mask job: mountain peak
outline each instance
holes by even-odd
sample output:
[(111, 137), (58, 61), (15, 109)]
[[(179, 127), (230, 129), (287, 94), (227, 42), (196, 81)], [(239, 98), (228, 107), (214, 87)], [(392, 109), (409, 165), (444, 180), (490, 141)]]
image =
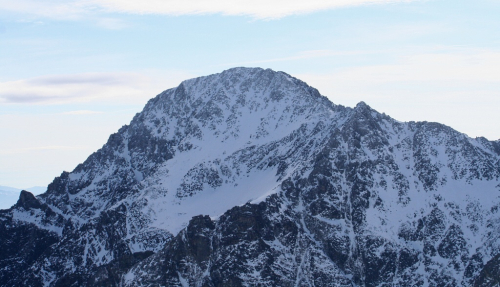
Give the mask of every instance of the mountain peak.
[(267, 100), (279, 101), (287, 96), (298, 96), (307, 97), (307, 95), (313, 98), (322, 98), (318, 91), (300, 80), (295, 78), (284, 72), (278, 71), (274, 71), (270, 69), (254, 68), (239, 67), (229, 69), (217, 74), (205, 76), (183, 81), (179, 88), (186, 89), (187, 94), (199, 93), (209, 95), (217, 95), (216, 91), (223, 92), (229, 96), (237, 96), (246, 95), (261, 96), (267, 103)]
[(67, 285), (92, 286), (141, 286), (145, 284), (163, 286), (220, 286), (224, 285), (301, 286), (330, 286), (334, 281), (343, 286), (408, 286), (417, 282), (438, 286), (470, 286), (486, 264), (491, 271), (498, 265), (500, 223), (500, 155), (498, 142), (469, 138), (448, 127), (432, 123), (402, 123), (380, 114), (361, 101), (354, 109), (334, 105), (313, 88), (288, 74), (267, 69), (239, 67), (204, 77), (187, 80), (152, 99), (132, 121), (110, 137), (106, 144), (71, 172), (64, 172), (50, 184), (47, 192), (36, 198), (30, 193), (22, 192), (16, 208), (0, 212), (0, 240), (0, 247), (6, 260), (0, 260), (0, 286), (58, 286)]
[(31, 192), (24, 190), (20, 191), (20, 195), (15, 207), (21, 207), (25, 209), (26, 210), (33, 209), (31, 208), (37, 209), (41, 208), (41, 204), (38, 200)]
[(359, 109), (370, 109), (372, 108), (363, 101), (359, 101), (361, 102), (357, 103), (356, 107), (354, 108)]

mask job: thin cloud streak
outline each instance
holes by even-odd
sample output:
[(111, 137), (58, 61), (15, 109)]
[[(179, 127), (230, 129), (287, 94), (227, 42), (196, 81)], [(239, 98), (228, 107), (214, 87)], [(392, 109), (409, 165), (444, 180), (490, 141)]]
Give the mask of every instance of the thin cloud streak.
[(83, 84), (100, 85), (104, 86), (111, 85), (123, 84), (128, 82), (134, 79), (136, 75), (124, 74), (94, 74), (92, 73), (90, 74), (64, 75), (48, 76), (27, 80), (28, 84), (41, 85), (64, 85)]
[(54, 104), (52, 103), (81, 102), (100, 100), (110, 100), (118, 98), (124, 100), (136, 97), (142, 97), (144, 92), (151, 92), (147, 85), (151, 85), (151, 80), (143, 75), (134, 73), (91, 73), (89, 74), (63, 75), (37, 77), (39, 78), (29, 79), (0, 83), (0, 104), (5, 103), (34, 104), (41, 103)]
[(10, 94), (5, 94), (0, 92), (0, 102), (1, 104), (2, 100), (7, 103), (21, 103), (19, 104), (28, 103), (40, 103), (50, 101), (54, 101), (63, 100), (63, 97), (59, 97), (39, 94), (33, 93), (25, 93), (17, 92)]
[(5, 104), (61, 104), (86, 102), (101, 103), (126, 104), (134, 104), (143, 103), (166, 89), (178, 86), (181, 81), (193, 77), (194, 75), (181, 71), (149, 70), (138, 73), (123, 72), (117, 73), (88, 73), (68, 75), (53, 75), (7, 82), (0, 82), (0, 105)]

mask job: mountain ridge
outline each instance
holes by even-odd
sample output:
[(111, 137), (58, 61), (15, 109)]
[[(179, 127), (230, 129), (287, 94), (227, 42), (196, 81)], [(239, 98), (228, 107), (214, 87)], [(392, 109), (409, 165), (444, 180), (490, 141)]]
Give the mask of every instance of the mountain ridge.
[[(333, 104), (315, 89), (285, 73), (257, 68), (234, 68), (215, 75), (188, 80), (148, 101), (143, 111), (135, 116), (131, 123), (110, 136), (107, 143), (71, 172), (64, 172), (50, 184), (46, 193), (35, 198), (27, 194), (13, 208), (0, 212), (0, 246), (6, 250), (16, 249), (12, 242), (26, 242), (25, 258), (13, 264), (14, 253), (4, 252), (6, 260), (0, 261), (1, 285), (6, 286), (22, 282), (34, 286), (104, 285), (119, 286), (235, 286), (267, 284), (283, 286), (329, 286), (333, 282), (339, 286), (387, 286), (391, 284), (422, 286), (456, 286), (489, 281), (483, 268), (494, 269), (500, 234), (500, 144), (481, 138), (472, 139), (442, 124), (423, 122), (399, 122), (361, 102), (353, 109)], [(27, 229), (39, 239), (24, 237)], [(18, 268), (28, 268), (30, 272), (16, 273)], [(40, 242), (30, 248), (28, 242)]]

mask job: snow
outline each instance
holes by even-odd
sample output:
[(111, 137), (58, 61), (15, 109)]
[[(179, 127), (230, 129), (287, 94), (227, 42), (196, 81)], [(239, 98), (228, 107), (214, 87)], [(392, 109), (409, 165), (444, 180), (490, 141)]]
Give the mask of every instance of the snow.
[(184, 278), (182, 276), (180, 272), (177, 272), (178, 274), (179, 279), (182, 287), (188, 287), (190, 286), (188, 280), (187, 280)]
[(131, 283), (135, 281), (135, 277), (136, 277), (133, 271), (133, 268), (132, 270), (125, 274), (123, 278), (124, 278), (124, 281), (126, 285), (130, 285)]
[[(282, 139), (303, 127), (311, 126), (321, 119), (322, 113), (312, 116), (307, 113), (293, 115), (297, 107), (307, 107), (311, 105), (304, 100), (283, 98), (283, 105), (269, 105), (267, 91), (260, 91), (258, 87), (252, 87), (242, 93), (232, 91), (248, 100), (245, 105), (237, 106), (236, 97), (232, 97), (224, 105), (236, 107), (238, 112), (223, 109), (222, 121), (214, 127), (206, 126), (196, 118), (189, 118), (192, 124), (199, 127), (201, 136), (185, 137), (181, 143), (189, 143), (193, 148), (187, 151), (177, 151), (174, 157), (157, 168), (155, 174), (149, 178), (143, 179), (141, 183), (144, 187), (134, 201), (146, 199), (148, 203), (142, 211), (153, 219), (150, 227), (167, 230), (175, 235), (186, 226), (191, 217), (200, 214), (206, 214), (215, 219), (224, 212), (234, 206), (238, 206), (248, 202), (258, 203), (280, 190), (280, 183), (275, 167), (260, 169), (248, 166), (248, 162), (241, 162), (238, 158), (245, 154), (252, 158), (254, 149)], [(187, 176), (207, 169), (214, 170), (220, 175), (224, 166), (230, 170), (231, 175), (222, 177), (221, 186), (211, 186), (204, 182), (202, 190), (195, 190), (193, 194), (179, 198), (179, 192), (183, 193), (183, 184), (189, 184), (193, 178)], [(221, 87), (220, 81), (217, 77), (213, 79), (197, 79), (186, 81), (183, 84), (190, 97), (187, 101), (186, 105), (197, 101), (197, 97), (207, 100), (208, 95), (215, 94), (218, 89), (229, 95), (226, 87)], [(174, 135), (179, 127), (174, 125), (175, 120), (166, 120), (167, 125), (164, 129), (168, 133), (160, 136), (168, 139)], [(167, 116), (157, 109), (153, 109), (149, 112), (153, 118), (161, 119)], [(287, 152), (290, 147), (279, 147), (276, 152)], [(153, 131), (158, 129), (151, 124), (152, 120), (145, 125)], [(130, 155), (124, 151), (123, 157), (130, 163)], [(292, 165), (287, 171), (286, 176), (295, 171)], [(333, 113), (328, 109), (323, 109), (330, 117)], [(310, 109), (318, 110), (317, 104), (313, 104)], [(228, 119), (237, 115), (229, 126)], [(261, 163), (270, 157), (265, 154)], [(87, 190), (95, 188), (91, 185)]]
[(12, 211), (13, 219), (15, 221), (34, 224), (40, 228), (53, 232), (61, 236), (62, 234), (63, 227), (48, 223), (43, 221), (44, 213), (42, 210), (36, 209), (27, 211), (16, 209)]
[(202, 214), (211, 216), (214, 219), (232, 207), (242, 205), (254, 199), (260, 200), (264, 197), (277, 191), (278, 183), (275, 175), (267, 170), (249, 172), (247, 175), (237, 179), (238, 185), (234, 187), (234, 183), (226, 183), (216, 189), (207, 187), (201, 192), (190, 197), (178, 200), (173, 192), (169, 192), (163, 198), (153, 198), (146, 196), (150, 203), (147, 208), (152, 211), (157, 219), (151, 226), (170, 231), (172, 234), (176, 234), (187, 225), (188, 221), (194, 216)]

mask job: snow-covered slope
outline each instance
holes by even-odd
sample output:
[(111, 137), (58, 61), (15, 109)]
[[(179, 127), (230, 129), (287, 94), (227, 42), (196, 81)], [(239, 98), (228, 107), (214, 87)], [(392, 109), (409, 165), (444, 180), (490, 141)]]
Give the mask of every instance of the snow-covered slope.
[[(1, 286), (28, 283), (33, 286), (50, 285), (211, 286), (273, 285), (278, 286), (331, 286), (333, 281), (340, 286), (411, 286), (468, 286), (485, 273), (484, 268), (495, 268), (495, 256), (500, 253), (500, 143), (480, 138), (472, 139), (442, 124), (422, 122), (402, 123), (375, 111), (363, 102), (352, 108), (335, 105), (303, 82), (284, 73), (261, 69), (235, 68), (214, 75), (188, 80), (152, 99), (130, 124), (111, 136), (106, 144), (72, 172), (62, 174), (37, 199), (25, 192), (15, 207), (0, 214), (0, 247), (9, 250), (21, 245), (26, 251), (21, 257), (8, 252), (0, 262)], [(26, 229), (40, 237), (43, 244), (26, 236)], [(19, 272), (18, 268), (28, 268), (30, 272)]]
[[(142, 113), (137, 115), (130, 125), (111, 137), (107, 145), (67, 176), (68, 202), (60, 202), (58, 193), (50, 187), (48, 193), (42, 197), (45, 202), (50, 203), (68, 214), (83, 214), (85, 219), (94, 217), (104, 210), (123, 204), (130, 206), (142, 201), (141, 206), (133, 207), (142, 214), (146, 214), (151, 228), (160, 228), (175, 234), (184, 227), (192, 216), (202, 213), (217, 216), (232, 207), (275, 191), (278, 185), (277, 167), (273, 163), (263, 166), (265, 162), (285, 155), (289, 148), (278, 144), (287, 138), (299, 132), (309, 133), (322, 118), (336, 118), (326, 99), (314, 90), (285, 74), (261, 70), (236, 69), (220, 74), (183, 82), (178, 88), (166, 91), (148, 103)], [(254, 153), (257, 148), (266, 149), (265, 153)]]

